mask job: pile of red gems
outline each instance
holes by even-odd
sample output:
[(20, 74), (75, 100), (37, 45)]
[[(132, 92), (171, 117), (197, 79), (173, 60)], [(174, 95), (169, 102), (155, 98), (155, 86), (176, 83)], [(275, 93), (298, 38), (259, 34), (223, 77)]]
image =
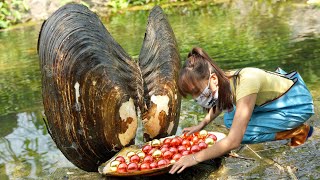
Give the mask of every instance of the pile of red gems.
[(200, 151), (214, 144), (217, 139), (215, 135), (209, 133), (205, 130), (201, 131), (188, 136), (187, 137), (186, 133), (181, 136), (170, 137), (159, 140), (160, 139), (154, 139), (149, 143), (143, 146), (141, 150), (137, 152), (132, 151), (127, 153), (126, 158), (122, 156), (117, 156), (114, 161), (111, 162), (110, 166), (110, 170), (114, 172), (124, 173), (128, 172), (150, 170), (150, 169), (161, 168), (165, 167), (170, 164), (172, 164), (179, 160), (183, 156), (195, 153)]

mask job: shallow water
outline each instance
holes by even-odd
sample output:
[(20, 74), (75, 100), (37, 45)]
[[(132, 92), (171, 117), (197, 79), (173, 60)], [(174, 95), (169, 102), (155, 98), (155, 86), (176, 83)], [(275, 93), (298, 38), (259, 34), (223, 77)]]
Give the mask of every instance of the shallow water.
[[(164, 9), (175, 33), (183, 62), (190, 48), (197, 46), (204, 48), (217, 62), (223, 69), (231, 69), (252, 66), (272, 70), (279, 66), (287, 71), (298, 70), (301, 74), (313, 95), (315, 101), (316, 113), (308, 122), (319, 128), (319, 120), (320, 94), (319, 90), (320, 74), (320, 10), (302, 3), (283, 2), (237, 1), (232, 3), (209, 4), (204, 6), (194, 5)], [(43, 179), (52, 178), (68, 178), (72, 179), (85, 178), (102, 178), (97, 174), (80, 171), (68, 161), (56, 147), (48, 133), (42, 120), (43, 116), (43, 110), (41, 92), (41, 78), (37, 53), (37, 39), (40, 25), (19, 28), (8, 31), (0, 32), (0, 179), (39, 178)], [(237, 152), (241, 155), (255, 160), (244, 160), (236, 158), (224, 158), (220, 169), (204, 175), (195, 170), (191, 173), (198, 179), (218, 178), (227, 179), (245, 179), (256, 178), (279, 179), (289, 179), (295, 176), (301, 179), (320, 179), (319, 136), (315, 135), (313, 141), (309, 141), (301, 147), (293, 149), (283, 145), (285, 142), (273, 142), (248, 146), (261, 155), (261, 159), (247, 147)], [(141, 47), (149, 11), (134, 11), (101, 18), (111, 34), (132, 57), (137, 58)], [(183, 99), (178, 135), (182, 128), (198, 123), (204, 115), (201, 108), (197, 106), (189, 99)], [(206, 128), (225, 132), (221, 117), (219, 117), (216, 124), (212, 124)], [(182, 175), (175, 178), (182, 179), (189, 176)], [(289, 172), (291, 168), (293, 175)]]

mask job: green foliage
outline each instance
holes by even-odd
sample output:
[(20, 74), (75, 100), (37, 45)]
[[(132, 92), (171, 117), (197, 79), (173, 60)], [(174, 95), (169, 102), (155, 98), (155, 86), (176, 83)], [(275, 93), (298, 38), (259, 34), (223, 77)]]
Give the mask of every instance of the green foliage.
[[(67, 3), (76, 2), (73, 0), (59, 0), (59, 2), (61, 6), (67, 4)], [(76, 1), (79, 3), (89, 8), (90, 8), (89, 4), (82, 0), (78, 1), (80, 2)]]
[(108, 6), (112, 8), (113, 11), (116, 11), (122, 9), (127, 8), (131, 6), (141, 6), (146, 5), (151, 3), (158, 4), (162, 4), (176, 2), (192, 1), (192, 2), (196, 0), (110, 0), (107, 4)]
[(22, 17), (21, 13), (23, 13), (29, 10), (29, 8), (26, 2), (26, 0), (0, 0), (0, 29), (7, 28), (12, 25), (19, 23), (22, 19)]
[(128, 5), (130, 1), (131, 0), (115, 0), (113, 1), (109, 1), (107, 5), (111, 7), (112, 7), (112, 9), (116, 11), (117, 10), (122, 9), (128, 7)]
[(305, 2), (311, 6), (315, 7), (316, 8), (320, 8), (320, 0), (307, 0), (307, 2)]

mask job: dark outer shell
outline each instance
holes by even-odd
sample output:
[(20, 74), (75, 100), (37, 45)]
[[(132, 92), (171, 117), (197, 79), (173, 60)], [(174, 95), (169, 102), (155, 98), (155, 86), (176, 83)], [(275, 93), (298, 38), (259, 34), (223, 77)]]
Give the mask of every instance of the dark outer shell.
[(131, 60), (129, 56), (111, 36), (96, 15), (82, 5), (70, 4), (62, 7), (49, 17), (42, 27), (38, 43), (38, 50), (42, 75), (42, 88), (44, 108), (48, 123), (48, 128), (57, 146), (70, 161), (81, 169), (88, 171), (97, 171), (98, 165), (112, 157), (116, 152), (126, 145), (133, 144), (137, 127), (137, 104), (143, 92), (141, 76), (138, 66)]
[(144, 129), (144, 137), (146, 141), (153, 139), (175, 134), (178, 126), (181, 98), (178, 92), (177, 84), (178, 78), (178, 72), (180, 68), (180, 58), (177, 43), (172, 29), (164, 13), (160, 7), (156, 6), (152, 10), (149, 16), (147, 28), (142, 48), (139, 57), (139, 64), (142, 74), (144, 82), (144, 97), (147, 108), (142, 109)]

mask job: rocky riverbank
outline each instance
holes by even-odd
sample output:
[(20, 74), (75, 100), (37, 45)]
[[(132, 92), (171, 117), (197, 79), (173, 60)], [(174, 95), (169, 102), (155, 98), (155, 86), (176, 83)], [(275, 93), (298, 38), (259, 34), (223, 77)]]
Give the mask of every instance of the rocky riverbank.
[(29, 12), (25, 14), (25, 18), (31, 20), (43, 20), (48, 18), (50, 14), (51, 14), (55, 11), (60, 7), (68, 2), (81, 3), (87, 6), (89, 6), (92, 11), (102, 13), (106, 13), (111, 10), (108, 10), (108, 0), (73, 0), (69, 1), (61, 0), (27, 0), (27, 3), (29, 7)]

